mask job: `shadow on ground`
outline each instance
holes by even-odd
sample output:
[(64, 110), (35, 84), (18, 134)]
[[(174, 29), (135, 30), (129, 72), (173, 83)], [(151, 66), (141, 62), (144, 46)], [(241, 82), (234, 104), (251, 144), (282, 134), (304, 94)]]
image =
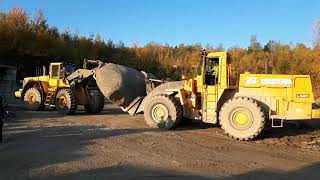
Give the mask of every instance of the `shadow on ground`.
[(88, 180), (105, 179), (170, 179), (185, 179), (189, 180), (194, 179), (205, 180), (210, 179), (233, 180), (248, 180), (252, 179), (267, 180), (273, 179), (292, 180), (302, 180), (300, 179), (309, 180), (314, 180), (319, 178), (320, 174), (320, 163), (310, 165), (293, 171), (285, 172), (274, 170), (260, 169), (248, 172), (243, 174), (220, 177), (212, 175), (198, 175), (187, 172), (168, 170), (151, 169), (143, 167), (124, 166), (120, 166), (107, 168), (95, 169), (66, 174), (55, 176), (47, 176), (36, 178), (37, 179), (45, 180), (64, 179), (70, 179), (79, 180), (84, 179)]
[[(307, 137), (316, 135), (319, 139), (320, 137), (320, 129), (316, 126), (301, 126), (297, 127), (295, 124), (287, 123), (284, 127), (280, 128), (265, 128), (259, 136), (252, 140), (260, 140), (275, 139), (288, 138), (292, 138), (300, 136), (304, 136), (306, 139)], [(218, 132), (219, 125), (215, 125), (201, 122), (200, 120), (195, 120), (191, 121), (187, 120), (187, 121), (183, 123), (174, 129), (174, 131), (184, 131), (188, 130), (207, 129), (216, 128)], [(221, 134), (223, 134), (222, 130), (219, 129), (219, 133), (221, 131)]]
[(304, 121), (302, 122), (285, 123), (283, 128), (266, 128), (262, 131), (261, 135), (256, 139), (259, 140), (263, 140), (277, 138), (275, 139), (288, 138), (303, 137), (307, 138), (311, 136), (313, 137), (315, 134), (319, 139), (320, 137), (320, 128), (316, 125), (314, 126), (310, 125), (306, 125), (307, 121)]
[(82, 148), (93, 143), (93, 140), (112, 137), (144, 132), (155, 131), (152, 129), (147, 129), (143, 128), (139, 129), (102, 129), (96, 126), (74, 126), (37, 127), (26, 127), (22, 128), (16, 127), (15, 131), (7, 131), (11, 134), (6, 136), (6, 143), (0, 145), (0, 179), (10, 180), (11, 179), (27, 179), (29, 171), (32, 169), (39, 168), (57, 163), (62, 163), (81, 159), (87, 156), (82, 150)]
[[(51, 108), (46, 108), (45, 110), (39, 111), (28, 111), (26, 107), (22, 104), (16, 104), (18, 105), (13, 105), (9, 106), (9, 112), (11, 112), (10, 115), (9, 119), (24, 120), (47, 118), (60, 118), (65, 116), (67, 115), (62, 115), (57, 112), (56, 110), (52, 110)], [(72, 114), (72, 116), (82, 116), (95, 115), (99, 116), (110, 115), (123, 115), (128, 114), (120, 109), (120, 108), (115, 107), (111, 107), (106, 104), (104, 110), (100, 113), (94, 114), (90, 114), (86, 112), (83, 106), (79, 106), (75, 114)], [(24, 121), (19, 121), (22, 122)]]
[(183, 119), (181, 123), (175, 128), (173, 129), (176, 131), (192, 130), (201, 129), (207, 129), (211, 128), (218, 127), (217, 125), (205, 123), (199, 120), (197, 120)]

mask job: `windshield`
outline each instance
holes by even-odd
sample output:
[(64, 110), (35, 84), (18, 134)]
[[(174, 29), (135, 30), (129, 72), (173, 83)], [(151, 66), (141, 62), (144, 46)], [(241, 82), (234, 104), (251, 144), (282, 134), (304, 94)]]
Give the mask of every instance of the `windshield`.
[(61, 77), (63, 78), (68, 76), (74, 72), (75, 72), (76, 69), (74, 65), (70, 64), (63, 64), (63, 65), (61, 69)]
[(65, 66), (64, 64), (66, 75), (68, 75), (72, 74), (75, 70), (75, 69), (74, 65), (70, 64), (66, 64)]

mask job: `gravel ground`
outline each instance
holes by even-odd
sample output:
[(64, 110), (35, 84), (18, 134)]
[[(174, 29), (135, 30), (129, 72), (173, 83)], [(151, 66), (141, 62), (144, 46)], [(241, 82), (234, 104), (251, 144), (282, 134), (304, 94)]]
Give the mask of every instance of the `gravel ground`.
[(61, 116), (53, 111), (29, 112), (17, 107), (10, 107), (12, 114), (4, 127), (5, 144), (0, 144), (0, 180), (17, 179), (105, 179), (234, 179), (320, 179), (320, 130), (308, 128), (296, 129), (292, 127), (279, 128), (266, 130), (258, 139), (251, 141), (236, 141), (225, 136), (219, 127), (205, 124), (194, 120), (191, 125), (184, 125), (170, 131), (161, 131), (150, 128), (145, 124), (142, 115), (131, 117), (113, 105), (108, 104), (100, 115), (89, 115), (81, 111), (72, 116)]

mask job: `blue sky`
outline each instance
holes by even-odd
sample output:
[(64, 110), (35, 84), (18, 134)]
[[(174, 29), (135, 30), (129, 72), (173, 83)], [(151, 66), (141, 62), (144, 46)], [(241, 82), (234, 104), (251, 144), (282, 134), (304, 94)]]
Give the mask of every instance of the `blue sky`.
[(203, 45), (209, 43), (215, 45), (222, 43), (226, 47), (237, 46), (244, 47), (248, 46), (250, 35), (257, 35), (259, 41), (263, 44), (270, 40), (275, 40), (284, 43), (295, 42), (304, 43), (308, 45), (312, 45), (312, 28), (316, 20), (320, 20), (320, 1), (316, 0), (222, 0), (202, 0), (200, 1), (192, 0), (92, 0), (86, 1), (72, 0), (0, 0), (0, 10), (6, 12), (12, 7), (19, 6), (26, 10), (29, 15), (33, 15), (36, 9), (42, 9), (48, 20), (49, 25), (57, 26), (61, 30), (69, 29), (81, 35), (87, 36), (91, 33), (100, 33), (105, 40), (111, 39), (117, 42), (121, 40), (127, 45), (131, 46), (133, 42), (137, 42), (142, 45), (151, 41), (176, 45), (180, 43), (191, 44), (199, 42)]

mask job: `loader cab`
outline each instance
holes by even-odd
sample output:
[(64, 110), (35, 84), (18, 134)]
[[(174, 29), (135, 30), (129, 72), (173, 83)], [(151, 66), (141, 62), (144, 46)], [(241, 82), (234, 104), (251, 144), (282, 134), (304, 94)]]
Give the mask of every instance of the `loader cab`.
[(64, 86), (62, 87), (68, 86), (67, 82), (65, 80), (66, 77), (73, 73), (76, 69), (75, 65), (68, 63), (54, 62), (56, 63), (50, 63), (49, 72), (49, 86), (55, 86), (53, 87)]
[(65, 78), (71, 74), (76, 70), (76, 68), (73, 64), (67, 63), (51, 63), (50, 66), (50, 79), (61, 79)]
[(227, 71), (228, 67), (227, 58), (227, 53), (225, 52), (215, 52), (207, 53), (206, 51), (202, 51), (201, 56), (200, 62), (198, 68), (198, 73), (197, 77), (198, 87), (201, 86), (213, 86), (218, 85), (223, 87), (226, 88), (228, 87), (228, 76)]
[(201, 93), (201, 107), (202, 121), (215, 124), (217, 121), (217, 105), (220, 98), (224, 90), (228, 88), (227, 79), (227, 52), (214, 52), (208, 53), (203, 51), (201, 55), (200, 63), (198, 69), (198, 73), (196, 81), (197, 81), (197, 92)]

